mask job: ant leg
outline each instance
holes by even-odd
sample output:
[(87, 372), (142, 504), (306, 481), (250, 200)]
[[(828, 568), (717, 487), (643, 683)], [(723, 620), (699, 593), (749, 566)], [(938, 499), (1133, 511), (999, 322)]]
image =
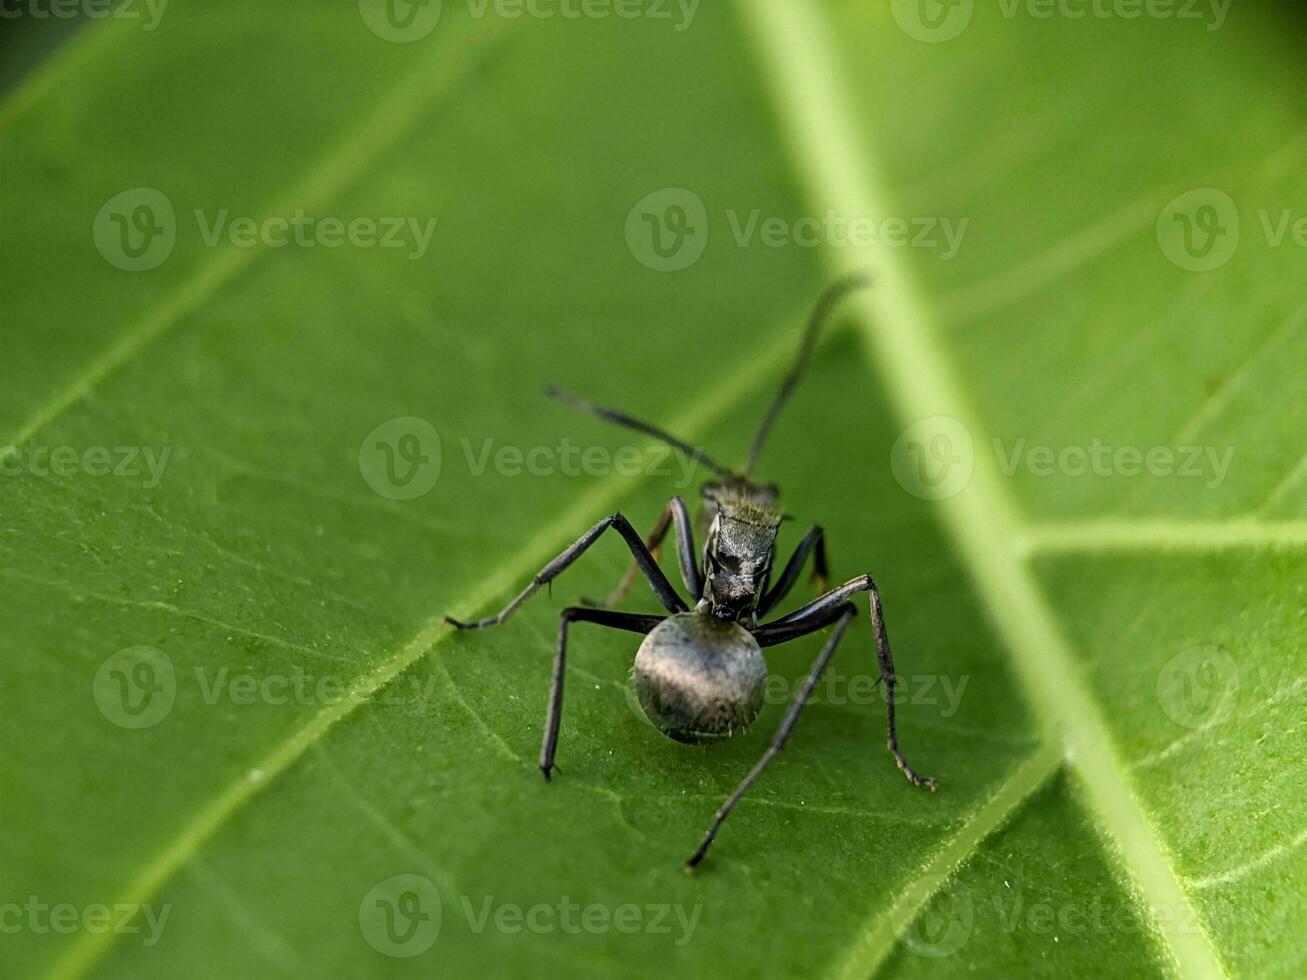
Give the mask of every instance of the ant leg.
[(820, 589), (823, 593), (828, 587), (828, 568), (823, 529), (818, 525), (814, 525), (796, 547), (776, 584), (768, 590), (759, 603), (757, 614), (760, 618), (777, 605), (788, 594), (795, 584), (810, 553), (814, 556), (813, 578), (820, 583)]
[(773, 645), (818, 629), (830, 622), (838, 607), (860, 592), (869, 593), (871, 621), (882, 682), (886, 688), (887, 712), (887, 745), (900, 769), (912, 784), (926, 787), (933, 791), (938, 787), (935, 779), (916, 774), (899, 748), (896, 730), (895, 711), (896, 673), (888, 639), (878, 590), (870, 575), (862, 575), (832, 590), (795, 611), (755, 630), (754, 634), (761, 646)]
[(870, 283), (870, 277), (859, 272), (844, 277), (828, 286), (820, 295), (806, 325), (796, 359), (769, 407), (751, 446), (743, 471), (745, 478), (752, 472), (771, 427), (802, 376), (813, 351), (822, 328), (841, 299), (849, 293)]
[(561, 614), (544, 735), (540, 755), (539, 766), (546, 780), (550, 780), (559, 735), (565, 674), (566, 648), (569, 624), (573, 622), (590, 622), (616, 629), (647, 635), (664, 617), (571, 607), (567, 607)]
[[(669, 501), (653, 530), (645, 540), (645, 545), (656, 561), (660, 556), (662, 542), (673, 520), (675, 521), (677, 553), (682, 579), (693, 601), (701, 597), (703, 588), (696, 559), (692, 528), (687, 508), (682, 498), (677, 495)], [(611, 608), (623, 599), (635, 581), (639, 568), (638, 563), (633, 562), (616, 588), (600, 601), (582, 598), (581, 604), (601, 608)]]
[(788, 710), (769, 747), (714, 816), (714, 821), (697, 849), (687, 862), (687, 870), (692, 869), (701, 862), (722, 824), (738, 802), (785, 745), (795, 726), (800, 713), (834, 653), (848, 625), (856, 615), (856, 609), (850, 604), (845, 604), (837, 617), (835, 630), (828, 639), (814, 662), (804, 683)]
[(544, 567), (527, 587), (496, 615), (472, 622), (463, 622), (446, 615), (445, 621), (459, 629), (478, 629), (502, 624), (528, 599), (542, 586), (550, 582), (582, 555), (610, 527), (615, 528), (624, 539), (659, 600), (672, 613), (685, 612), (688, 608), (667, 579), (628, 520), (619, 513), (602, 519), (580, 538)]
[[(633, 585), (639, 572), (639, 564), (633, 561), (626, 571), (616, 587), (604, 597), (600, 599), (592, 599), (584, 596), (579, 600), (583, 605), (598, 608), (610, 608), (620, 603)], [(645, 547), (649, 550), (655, 561), (660, 560), (662, 542), (670, 526), (671, 516), (669, 510), (665, 508), (654, 528), (645, 539)]]

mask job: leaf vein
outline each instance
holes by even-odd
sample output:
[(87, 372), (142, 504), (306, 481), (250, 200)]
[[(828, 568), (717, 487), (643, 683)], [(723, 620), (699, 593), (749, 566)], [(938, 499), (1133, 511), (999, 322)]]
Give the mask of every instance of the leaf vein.
[[(1094, 814), (1119, 848), (1117, 854), (1134, 887), (1138, 913), (1166, 940), (1163, 949), (1184, 976), (1224, 977), (1227, 973), (1206, 930), (1179, 930), (1155, 912), (1192, 909), (1166, 848), (1135, 794), (1103, 714), (1084, 684), (1079, 666), (1030, 567), (1011, 542), (1019, 520), (995, 461), (980, 453), (969, 486), (955, 497), (937, 502), (937, 512), (971, 576), (992, 623), (1005, 642), (1017, 675), (1051, 742), (1062, 745), (1069, 761), (1084, 782)], [(801, 180), (808, 187), (810, 204), (876, 220), (892, 214), (877, 167), (859, 131), (828, 27), (815, 4), (793, 0), (755, 0), (739, 4), (752, 31)], [(919, 292), (904, 256), (878, 242), (865, 249), (848, 248), (825, 254), (837, 273), (872, 270), (877, 287), (852, 297), (873, 366), (883, 379), (890, 400), (903, 422), (942, 415), (958, 419), (972, 432), (984, 432), (960, 387), (953, 363), (940, 347), (933, 316)], [(1127, 223), (1123, 211), (1117, 215), (1123, 235)], [(1109, 244), (1112, 236), (1104, 234), (1097, 248)]]

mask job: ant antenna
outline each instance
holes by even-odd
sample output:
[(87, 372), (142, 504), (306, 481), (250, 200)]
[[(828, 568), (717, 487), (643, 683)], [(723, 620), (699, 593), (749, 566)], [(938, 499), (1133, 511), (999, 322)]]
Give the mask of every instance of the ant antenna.
[(697, 447), (692, 446), (657, 427), (616, 410), (591, 403), (559, 387), (551, 385), (546, 388), (546, 395), (585, 411), (600, 418), (643, 433), (669, 445), (712, 470), (721, 477), (730, 478), (734, 476), (732, 471), (718, 463)]
[(770, 406), (751, 447), (743, 472), (746, 479), (751, 472), (772, 426), (806, 368), (821, 329), (836, 305), (849, 293), (870, 284), (872, 278), (866, 273), (854, 273), (841, 278), (826, 288), (820, 296), (807, 324), (795, 362)]

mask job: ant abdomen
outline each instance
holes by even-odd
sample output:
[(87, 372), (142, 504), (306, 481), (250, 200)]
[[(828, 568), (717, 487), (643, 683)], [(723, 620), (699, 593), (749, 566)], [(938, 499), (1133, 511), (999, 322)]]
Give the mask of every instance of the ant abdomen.
[(744, 730), (757, 716), (763, 704), (767, 677), (766, 665), (757, 640), (737, 622), (716, 619), (710, 613), (688, 612), (667, 617), (646, 636), (636, 655), (633, 676), (636, 694), (647, 717), (663, 734), (683, 743), (698, 743), (726, 739)]

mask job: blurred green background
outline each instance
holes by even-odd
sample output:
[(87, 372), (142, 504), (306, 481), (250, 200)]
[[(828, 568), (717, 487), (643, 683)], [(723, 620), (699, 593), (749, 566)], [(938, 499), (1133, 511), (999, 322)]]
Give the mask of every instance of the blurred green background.
[[(1299, 976), (1307, 969), (1303, 591), (1307, 512), (1303, 19), (1294, 5), (1248, 0), (830, 0), (460, 2), (184, 0), (107, 4), (4, 0), (0, 34), (0, 737), (0, 975), (121, 977), (622, 976)], [(753, 730), (712, 750), (675, 745), (647, 727), (626, 688), (636, 637), (574, 627), (557, 780), (545, 785), (535, 767), (559, 608), (613, 585), (628, 557), (608, 540), (501, 630), (452, 637), (440, 617), (490, 612), (595, 520), (619, 507), (643, 530), (672, 492), (693, 498), (706, 475), (542, 396), (552, 382), (657, 421), (728, 462), (741, 459), (820, 288), (847, 269), (870, 270), (876, 285), (846, 305), (765, 452), (759, 473), (783, 486), (786, 551), (812, 522), (824, 525), (838, 581), (869, 570), (880, 583), (901, 677), (899, 735), (912, 762), (942, 782), (936, 795), (910, 790), (883, 749), (884, 708), (865, 624), (852, 629), (789, 746), (732, 817), (698, 875), (680, 870), (714, 811), (763, 750), (822, 637), (770, 650), (775, 692)], [(656, 609), (640, 586), (625, 608)]]

